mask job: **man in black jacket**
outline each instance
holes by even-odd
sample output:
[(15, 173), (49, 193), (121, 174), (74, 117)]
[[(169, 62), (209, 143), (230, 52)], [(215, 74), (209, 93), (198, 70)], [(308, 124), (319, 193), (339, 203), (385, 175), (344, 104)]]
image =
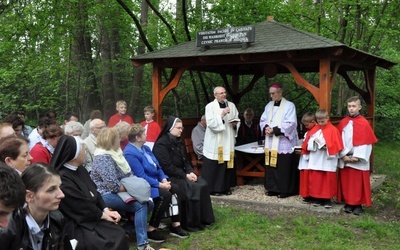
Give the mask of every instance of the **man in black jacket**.
[(7, 228), (8, 224), (9, 216), (15, 208), (22, 207), (25, 201), (25, 187), (20, 177), (16, 171), (2, 162), (0, 162), (0, 228)]

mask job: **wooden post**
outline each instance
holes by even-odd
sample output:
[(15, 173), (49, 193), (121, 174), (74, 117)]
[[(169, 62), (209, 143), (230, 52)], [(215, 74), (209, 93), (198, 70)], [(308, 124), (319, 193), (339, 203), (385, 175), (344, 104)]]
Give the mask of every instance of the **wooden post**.
[[(367, 103), (367, 116), (369, 117), (373, 117), (374, 119), (375, 103), (375, 91), (376, 69), (374, 68), (375, 69), (366, 70), (366, 86), (368, 90), (370, 97), (370, 103)], [(371, 124), (374, 125), (374, 123)]]
[[(370, 97), (370, 103), (367, 103), (367, 115), (368, 117), (372, 117), (371, 125), (373, 130), (374, 130), (375, 116), (375, 94), (376, 74), (376, 67), (373, 68), (366, 71), (366, 85), (369, 91)], [(374, 151), (371, 152), (370, 161), (370, 172), (372, 173), (374, 169)]]
[(152, 104), (155, 110), (155, 115), (154, 120), (159, 124), (161, 124), (162, 118), (162, 108), (161, 103), (162, 101), (160, 97), (162, 84), (161, 83), (161, 70), (157, 65), (153, 64), (152, 84)]
[(162, 68), (158, 66), (153, 64), (152, 86), (152, 90), (153, 96), (152, 102), (156, 112), (154, 120), (160, 124), (161, 124), (162, 118), (162, 108), (161, 104), (168, 93), (171, 90), (177, 87), (180, 79), (182, 75), (188, 67), (184, 67), (173, 69), (173, 70), (171, 74), (174, 77), (168, 83), (166, 87), (162, 88), (161, 73)]
[(318, 98), (317, 100), (319, 104), (320, 108), (326, 109), (328, 113), (330, 112), (331, 104), (331, 98), (330, 69), (330, 60), (328, 59), (321, 59), (320, 62), (320, 66), (319, 89), (320, 89)]

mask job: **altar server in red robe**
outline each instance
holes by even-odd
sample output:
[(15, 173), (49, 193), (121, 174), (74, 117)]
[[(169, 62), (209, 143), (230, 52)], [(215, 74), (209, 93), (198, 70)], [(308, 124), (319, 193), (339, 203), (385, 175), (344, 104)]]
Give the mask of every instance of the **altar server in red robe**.
[(348, 99), (347, 104), (349, 115), (341, 120), (338, 126), (339, 131), (342, 133), (342, 137), (344, 148), (340, 153), (339, 170), (338, 201), (346, 202), (344, 209), (346, 213), (352, 213), (359, 216), (363, 211), (362, 205), (371, 206), (372, 204), (371, 198), (370, 177), (370, 157), (372, 149), (372, 144), (376, 143), (377, 139), (369, 122), (359, 113), (362, 107), (360, 98), (355, 96)]
[(315, 114), (310, 112), (306, 112), (303, 116), (301, 120), (302, 123), (307, 130), (307, 131), (304, 135), (304, 139), (301, 146), (302, 146), (300, 158), (298, 167), (300, 174), (300, 178), (299, 193), (302, 198), (302, 203), (310, 203), (312, 200), (309, 194), (309, 170), (308, 166), (309, 154), (310, 153), (307, 149), (307, 143), (311, 135), (315, 133), (320, 127), (315, 125), (317, 125), (315, 118)]
[(343, 149), (343, 145), (340, 133), (336, 127), (332, 125), (329, 119), (329, 115), (327, 111), (323, 109), (317, 110), (315, 115), (319, 129), (307, 138), (307, 151), (309, 151), (309, 161), (308, 165), (309, 171), (309, 195), (314, 198), (313, 203), (314, 206), (322, 205), (326, 208), (332, 207), (331, 199), (337, 195), (337, 182), (336, 171), (338, 163), (339, 153)]

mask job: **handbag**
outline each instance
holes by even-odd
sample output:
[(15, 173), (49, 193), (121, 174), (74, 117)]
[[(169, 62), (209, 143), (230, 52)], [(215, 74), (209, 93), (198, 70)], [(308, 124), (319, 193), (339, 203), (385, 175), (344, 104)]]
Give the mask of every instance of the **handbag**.
[(151, 188), (149, 183), (144, 179), (136, 176), (131, 176), (121, 179), (121, 184), (124, 185), (124, 186), (127, 191), (127, 193), (130, 195), (126, 195), (126, 192), (119, 192), (118, 195), (125, 201), (123, 202), (127, 202), (130, 197), (129, 196), (133, 197), (142, 204), (148, 202), (151, 194), (150, 191)]
[(178, 203), (177, 195), (176, 194), (172, 194), (171, 202), (170, 203), (168, 208), (165, 212), (163, 216), (163, 218), (171, 217), (179, 214), (179, 210)]

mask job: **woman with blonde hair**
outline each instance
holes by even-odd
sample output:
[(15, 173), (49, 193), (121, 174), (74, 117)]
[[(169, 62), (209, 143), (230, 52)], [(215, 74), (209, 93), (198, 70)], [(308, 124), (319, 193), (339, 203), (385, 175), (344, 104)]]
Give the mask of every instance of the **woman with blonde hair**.
[(144, 249), (148, 250), (152, 249), (149, 244), (147, 236), (147, 222), (148, 206), (147, 202), (140, 203), (138, 200), (131, 200), (127, 202), (121, 199), (118, 193), (127, 191), (126, 186), (122, 183), (122, 179), (132, 176), (131, 170), (128, 163), (123, 156), (120, 147), (120, 138), (118, 129), (114, 127), (115, 128), (106, 128), (102, 129), (97, 138), (97, 147), (94, 153), (92, 168), (90, 175), (97, 187), (98, 192), (101, 194), (106, 206), (119, 211), (134, 213), (134, 222), (137, 245), (138, 249)]

